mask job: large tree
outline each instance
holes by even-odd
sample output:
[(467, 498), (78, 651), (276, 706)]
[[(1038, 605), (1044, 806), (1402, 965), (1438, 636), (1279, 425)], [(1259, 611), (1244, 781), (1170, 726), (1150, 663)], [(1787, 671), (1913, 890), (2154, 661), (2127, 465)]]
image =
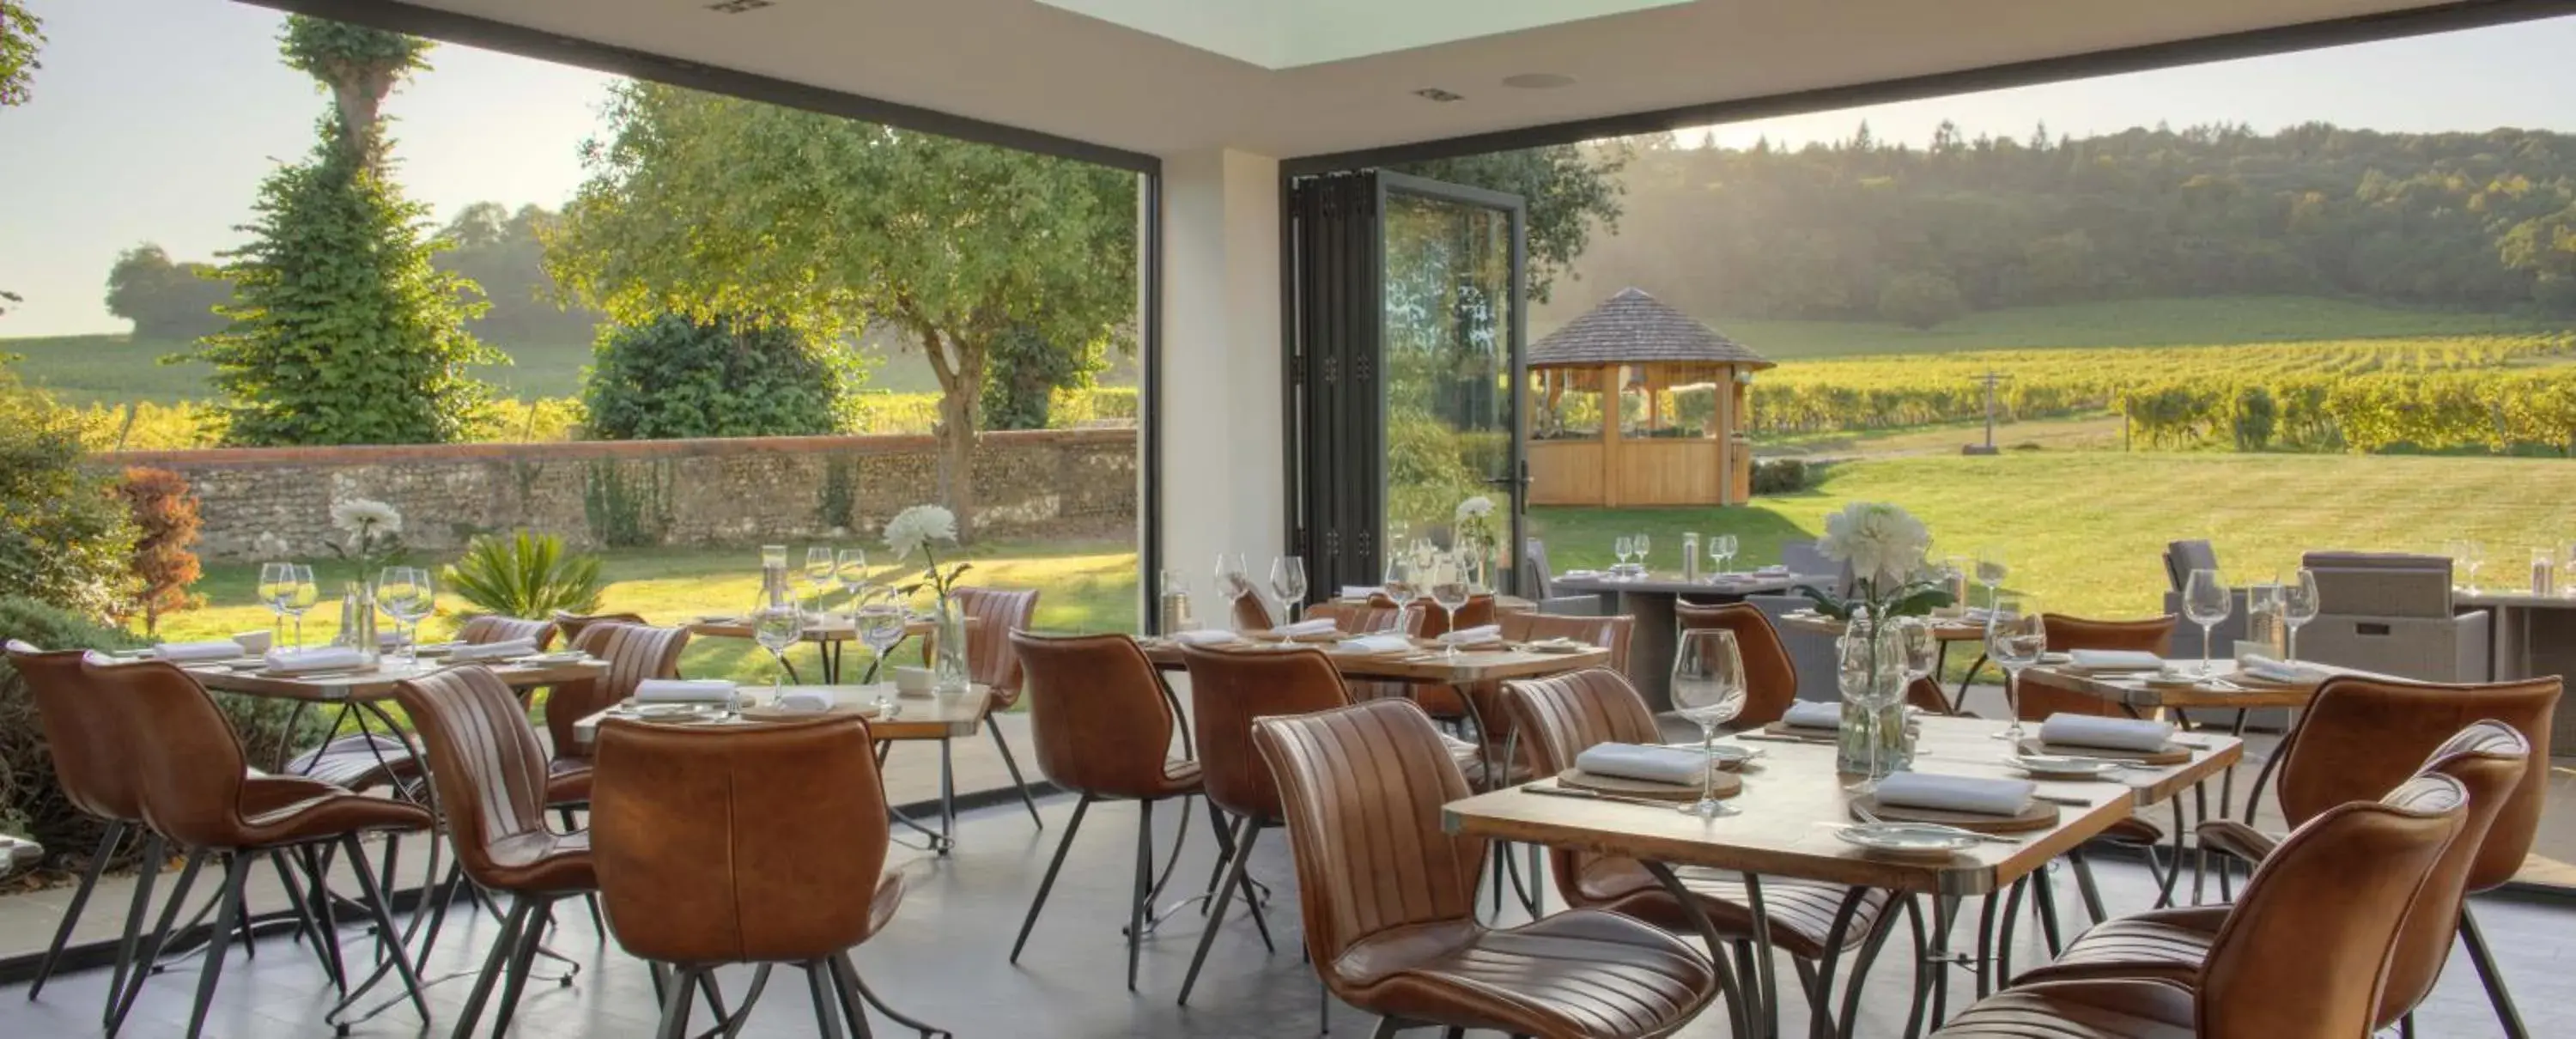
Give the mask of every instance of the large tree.
[(1524, 200), (1528, 294), (1535, 304), (1548, 301), (1555, 278), (1566, 271), (1588, 246), (1595, 223), (1614, 234), (1623, 211), (1619, 200), (1625, 189), (1619, 175), (1630, 159), (1630, 147), (1625, 141), (1613, 140), (1576, 145), (1559, 145), (1434, 160), (1394, 167), (1398, 172), (1518, 195)]
[(877, 322), (897, 328), (925, 351), (940, 388), (943, 498), (969, 537), (976, 517), (972, 461), (980, 395), (997, 342), (1015, 334), (1071, 351), (1122, 340), (1135, 312), (1136, 183), (1132, 175), (1076, 162), (654, 84), (619, 86), (608, 108), (608, 134), (586, 150), (591, 175), (548, 242), (548, 264), (558, 284), (625, 324), (641, 324), (664, 312), (786, 323), (829, 343)]
[(105, 303), (110, 314), (133, 321), (135, 339), (192, 340), (220, 330), (228, 324), (215, 310), (230, 300), (231, 287), (212, 264), (173, 261), (163, 246), (147, 242), (121, 253), (109, 273)]
[(231, 443), (306, 444), (436, 442), (458, 439), (484, 414), (489, 388), (465, 375), (465, 365), (504, 360), (463, 329), (484, 308), (473, 283), (433, 267), (432, 259), (447, 243), (428, 236), (427, 207), (405, 199), (388, 174), (386, 136), (376, 114), (383, 98), (405, 75), (424, 68), (428, 43), (399, 35), (292, 15), (280, 47), (288, 65), (316, 76), (333, 94), (333, 113), (320, 123), (317, 147), (306, 161), (279, 169), (262, 184), (248, 243), (224, 256), (235, 299), (220, 311), (232, 324), (204, 340), (198, 354), (213, 364)]

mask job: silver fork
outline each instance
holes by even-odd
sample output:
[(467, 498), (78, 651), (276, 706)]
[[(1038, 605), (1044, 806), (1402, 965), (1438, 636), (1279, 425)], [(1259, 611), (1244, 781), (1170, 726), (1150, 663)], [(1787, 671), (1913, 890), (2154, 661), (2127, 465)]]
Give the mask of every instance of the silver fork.
[[(1956, 833), (1972, 837), (1982, 842), (2015, 845), (2024, 844), (2024, 839), (2004, 835), (1990, 834), (1942, 824), (1909, 822), (1905, 825)], [(1852, 801), (1849, 806), (1866, 824), (1883, 825), (1887, 822), (1858, 801)]]

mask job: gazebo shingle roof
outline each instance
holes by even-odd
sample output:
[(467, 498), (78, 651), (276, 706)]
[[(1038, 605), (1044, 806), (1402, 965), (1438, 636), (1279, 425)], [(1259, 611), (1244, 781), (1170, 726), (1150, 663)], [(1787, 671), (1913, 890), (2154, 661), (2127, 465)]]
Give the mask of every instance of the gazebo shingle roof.
[(1763, 370), (1775, 366), (1759, 354), (1631, 286), (1543, 338), (1528, 351), (1528, 367), (1596, 367), (1612, 364), (1739, 365)]

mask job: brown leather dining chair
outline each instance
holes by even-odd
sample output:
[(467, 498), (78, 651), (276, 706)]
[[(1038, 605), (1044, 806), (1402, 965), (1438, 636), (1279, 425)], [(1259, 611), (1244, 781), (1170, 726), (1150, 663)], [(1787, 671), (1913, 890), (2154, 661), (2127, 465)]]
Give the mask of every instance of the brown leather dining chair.
[[(1308, 617), (1334, 619), (1338, 629), (1347, 634), (1372, 634), (1396, 632), (1419, 637), (1424, 611), (1418, 608), (1408, 610), (1396, 606), (1381, 594), (1361, 603), (1331, 602), (1317, 604), (1309, 609)], [(1354, 701), (1387, 697), (1411, 697), (1419, 690), (1412, 683), (1364, 679), (1344, 683)], [(1447, 687), (1420, 687), (1445, 691)]]
[(1307, 944), (1315, 968), (1332, 994), (1380, 1018), (1377, 1037), (1408, 1027), (1478, 1028), (1552, 1039), (1670, 1036), (1700, 1013), (1719, 991), (1714, 965), (1687, 942), (1641, 921), (1602, 910), (1572, 909), (1511, 929), (1487, 928), (1474, 915), (1475, 890), (1487, 852), (1486, 841), (1444, 834), (1439, 817), (1443, 804), (1469, 795), (1466, 781), (1444, 749), (1428, 716), (1408, 701), (1383, 700), (1301, 717), (1259, 719), (1253, 740), (1276, 779), (1291, 840)]
[[(203, 862), (214, 857), (223, 860), (222, 889), (214, 901), (216, 920), (201, 962), (197, 993), (187, 1033), (191, 1039), (202, 1033), (234, 931), (241, 925), (244, 886), (256, 861), (289, 850), (301, 856), (307, 877), (319, 886), (328, 872), (322, 848), (344, 852), (378, 936), (378, 956), (389, 959), (425, 1024), (430, 1012), (361, 840), (361, 834), (426, 831), (433, 823), (428, 811), (414, 804), (349, 792), (332, 784), (301, 777), (248, 778), (247, 758), (236, 734), (203, 688), (182, 669), (163, 662), (83, 663), (82, 678), (88, 694), (102, 701), (114, 718), (145, 822), (191, 857), (144, 948), (137, 954), (127, 1000), (139, 993), (169, 936)], [(319, 918), (302, 920), (326, 959), (326, 972), (345, 992), (348, 974), (339, 964), (339, 938), (327, 896), (314, 899)]]
[(1675, 609), (1682, 630), (1717, 629), (1733, 632), (1744, 667), (1747, 696), (1742, 709), (1731, 725), (1745, 730), (1774, 723), (1796, 702), (1799, 679), (1793, 661), (1772, 622), (1755, 606), (1739, 602), (1709, 605), (1676, 602)]
[[(2405, 921), (2379, 997), (2372, 1032), (2398, 1024), (2430, 993), (2455, 942), (2468, 876), (2494, 820), (2501, 814), (2530, 765), (2528, 742), (2510, 726), (2488, 720), (2466, 727), (2435, 750), (2417, 774), (2450, 776), (2461, 784), (2469, 801), (2460, 831), (2433, 868)], [(2154, 911), (2105, 923), (2077, 939), (2055, 962), (2022, 974), (2016, 983), (2105, 978), (2152, 978), (2194, 988), (2229, 912), (2226, 906), (2198, 906)]]
[(558, 610), (553, 615), (553, 623), (567, 646), (577, 646), (581, 634), (593, 624), (624, 624), (648, 627), (648, 623), (640, 614), (625, 612), (584, 615)]
[[(1536, 773), (1550, 776), (1573, 766), (1579, 753), (1601, 743), (1661, 744), (1657, 721), (1639, 693), (1617, 672), (1596, 668), (1564, 675), (1502, 682), (1502, 700)], [(1813, 1001), (1820, 1006), (1830, 997), (1837, 957), (1855, 948), (1888, 919), (1892, 901), (1886, 892), (1776, 877), (1763, 882), (1764, 906), (1774, 944), (1799, 961), (1801, 978), (1814, 977)], [(1551, 848), (1548, 856), (1558, 892), (1568, 906), (1618, 912), (1684, 935), (1698, 931), (1687, 910), (1635, 860), (1565, 848)], [(1751, 900), (1739, 875), (1682, 869), (1678, 873), (1706, 916), (1732, 942), (1752, 940)], [(1871, 964), (1866, 958), (1853, 962), (1844, 1015), (1855, 1005)]]
[(458, 1020), (455, 1035), (470, 1035), (497, 980), (504, 984), (492, 1034), (506, 1032), (542, 937), (553, 922), (553, 906), (559, 899), (592, 893), (596, 888), (587, 832), (557, 833), (548, 826), (546, 797), (548, 759), (513, 691), (487, 669), (465, 665), (396, 684), (395, 695), (420, 736), (459, 869), (483, 890), (511, 894), (512, 906)]
[[(2555, 709), (2563, 691), (2560, 677), (2486, 684), (2437, 684), (2338, 676), (2323, 682), (2303, 717), (2279, 749), (2278, 798), (2285, 818), (2296, 825), (2331, 806), (2403, 780), (2402, 770), (2430, 755), (2445, 737), (2483, 719), (2511, 726), (2527, 742), (2532, 762), (2484, 835), (2464, 886), (2470, 895), (2492, 890), (2511, 880), (2531, 850), (2544, 807)], [(2528, 1034), (2488, 945), (2467, 902), (2461, 903), (2458, 931), (2508, 1037)], [(2259, 862), (2272, 853), (2273, 838), (2241, 822), (2215, 819), (2197, 829), (2201, 843), (2219, 854)]]
[(552, 644), (557, 630), (557, 622), (512, 617), (496, 614), (485, 614), (469, 618), (458, 629), (456, 638), (458, 642), (481, 645), (528, 638), (542, 651)]
[(983, 725), (1000, 753), (1011, 780), (1033, 821), (1042, 829), (1044, 825), (1010, 745), (1000, 726), (992, 723), (992, 714), (1008, 710), (1018, 702), (1023, 685), (1023, 670), (1010, 635), (1030, 629), (1041, 593), (1038, 589), (962, 587), (953, 592), (965, 615), (977, 621), (967, 629), (970, 680), (990, 688)]
[(2370, 1034), (2383, 977), (2398, 946), (2401, 927), (2437, 861), (2463, 825), (2468, 794), (2456, 779), (2434, 774), (2407, 781), (2380, 800), (2349, 802), (2327, 810), (2300, 826), (2254, 874), (2218, 931), (2194, 988), (2145, 979), (2059, 981), (2013, 987), (1980, 1000), (1934, 1034), (1937, 1039), (2185, 1039), (2349, 1039)]
[(661, 628), (626, 622), (597, 619), (568, 628), (569, 646), (607, 664), (607, 672), (599, 678), (563, 683), (554, 687), (541, 710), (552, 750), (547, 797), (548, 804), (557, 808), (567, 829), (575, 826), (573, 811), (588, 801), (591, 787), (591, 752), (580, 744), (575, 727), (580, 720), (623, 701), (645, 680), (678, 677), (678, 660), (690, 637), (685, 627)]
[(1041, 773), (1057, 787), (1078, 794), (1076, 807), (1013, 944), (1009, 962), (1017, 963), (1091, 804), (1106, 800), (1129, 800), (1138, 803), (1139, 820), (1134, 880), (1127, 931), (1127, 988), (1134, 991), (1147, 913), (1162, 884), (1154, 878), (1153, 809), (1157, 803), (1198, 795), (1202, 789), (1201, 765), (1169, 754), (1178, 725), (1176, 708), (1154, 665), (1126, 635), (1038, 636), (1023, 632), (1011, 634), (1024, 670), (1032, 736)]
[(1193, 709), (1191, 717), (1208, 803), (1234, 820), (1223, 878), (1215, 894), (1205, 927), (1177, 999), (1185, 1006), (1233, 896), (1241, 890), (1266, 947), (1270, 941), (1267, 924), (1249, 886), (1247, 871), (1252, 851), (1263, 831), (1283, 824), (1276, 783), (1250, 742), (1255, 718), (1300, 715), (1347, 706), (1352, 700), (1336, 668), (1322, 650), (1232, 650), (1187, 646), (1182, 650), (1190, 681)]
[(839, 1037), (843, 1021), (860, 1037), (870, 1033), (860, 999), (901, 1025), (926, 1036), (947, 1034), (889, 1008), (861, 979), (849, 953), (887, 927), (906, 893), (902, 873), (887, 870), (888, 810), (866, 723), (857, 717), (827, 717), (708, 730), (610, 719), (598, 731), (598, 785), (590, 832), (592, 857), (611, 932), (628, 953), (679, 972), (665, 990), (660, 1037), (685, 1036), (694, 1000), (715, 967), (734, 964), (789, 964), (804, 970), (821, 1034)]

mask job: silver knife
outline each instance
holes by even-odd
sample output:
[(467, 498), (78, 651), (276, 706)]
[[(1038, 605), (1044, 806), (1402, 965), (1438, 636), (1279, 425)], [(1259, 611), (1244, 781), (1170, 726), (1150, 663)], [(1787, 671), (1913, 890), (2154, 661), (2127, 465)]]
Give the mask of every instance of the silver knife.
[(1659, 808), (1673, 807), (1679, 803), (1601, 793), (1587, 790), (1554, 786), (1542, 786), (1533, 784), (1520, 787), (1522, 791), (1533, 794), (1628, 804)]

